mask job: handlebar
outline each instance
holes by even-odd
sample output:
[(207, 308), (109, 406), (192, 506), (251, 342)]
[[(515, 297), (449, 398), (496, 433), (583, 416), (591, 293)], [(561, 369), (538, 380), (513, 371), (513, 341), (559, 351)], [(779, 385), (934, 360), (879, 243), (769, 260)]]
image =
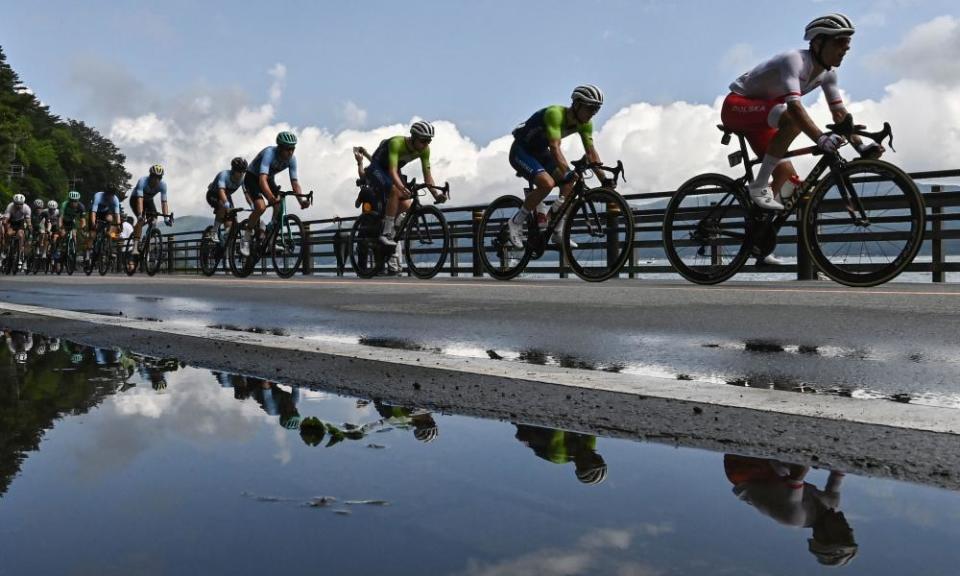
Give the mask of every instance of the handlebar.
[(852, 115), (848, 114), (841, 122), (834, 124), (829, 124), (825, 127), (830, 131), (841, 136), (848, 139), (853, 135), (857, 135), (869, 139), (882, 146), (884, 140), (887, 140), (890, 148), (894, 153), (892, 127), (888, 122), (884, 122), (882, 130), (874, 132), (867, 131), (865, 126), (861, 125), (854, 125)]
[(278, 195), (281, 199), (288, 196), (293, 196), (298, 198), (306, 198), (308, 201), (308, 207), (312, 206), (313, 200), (314, 191), (311, 190), (309, 193), (304, 193), (298, 194), (292, 191), (287, 191), (279, 190)]
[(600, 163), (592, 163), (586, 156), (579, 160), (575, 160), (571, 164), (576, 172), (582, 176), (587, 171), (592, 171), (596, 174), (597, 170), (608, 172), (613, 176), (614, 187), (621, 181), (626, 182), (625, 173), (622, 161), (618, 160), (617, 165), (613, 167), (606, 166)]
[(448, 181), (442, 186), (437, 186), (426, 183), (418, 184), (415, 178), (407, 183), (407, 187), (412, 193), (416, 194), (423, 189), (428, 189), (442, 193), (445, 201), (450, 199), (450, 186)]

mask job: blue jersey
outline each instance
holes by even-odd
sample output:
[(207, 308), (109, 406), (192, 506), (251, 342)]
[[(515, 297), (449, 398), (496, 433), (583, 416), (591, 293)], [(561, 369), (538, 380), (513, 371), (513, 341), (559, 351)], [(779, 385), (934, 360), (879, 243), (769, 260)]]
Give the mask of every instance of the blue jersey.
[(109, 195), (105, 192), (97, 192), (94, 196), (91, 211), (92, 212), (100, 214), (112, 211), (115, 214), (119, 215), (120, 211), (120, 202), (118, 196), (114, 194)]
[(244, 186), (244, 179), (242, 174), (238, 182), (234, 182), (231, 177), (232, 171), (228, 169), (220, 172), (208, 186), (208, 192), (217, 192), (221, 189), (224, 189), (228, 194), (232, 194), (238, 189)]
[(257, 175), (266, 174), (272, 178), (276, 174), (288, 168), (291, 181), (298, 180), (297, 171), (297, 164), (296, 157), (292, 155), (289, 161), (284, 161), (279, 157), (277, 145), (262, 149), (249, 165), (247, 171), (252, 174)]
[(134, 198), (143, 196), (146, 199), (153, 199), (159, 192), (162, 202), (167, 202), (167, 183), (161, 180), (156, 188), (151, 188), (148, 183), (150, 176), (145, 176), (139, 179), (133, 191), (132, 196)]

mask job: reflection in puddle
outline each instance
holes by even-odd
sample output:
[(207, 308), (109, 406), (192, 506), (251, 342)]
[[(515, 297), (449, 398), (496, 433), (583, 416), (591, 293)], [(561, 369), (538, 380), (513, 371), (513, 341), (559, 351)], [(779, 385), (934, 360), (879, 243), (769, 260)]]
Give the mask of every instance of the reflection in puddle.
[(279, 336), (287, 336), (288, 332), (284, 329), (280, 328), (265, 328), (257, 326), (245, 327), (229, 324), (218, 324), (207, 326), (208, 328), (240, 332), (259, 334), (263, 334)]
[[(432, 563), (421, 571), (431, 574), (545, 573), (539, 568), (573, 550), (576, 562), (563, 574), (702, 573), (706, 564), (725, 573), (809, 573), (814, 564), (857, 566), (861, 554), (897, 573), (927, 573), (906, 550), (960, 538), (954, 516), (956, 494), (902, 483), (860, 478), (779, 461), (624, 441), (518, 422), (508, 424), (439, 414), (378, 399), (351, 398), (246, 375), (198, 370), (169, 358), (146, 357), (114, 348), (95, 348), (24, 332), (6, 331), (0, 346), (0, 500), (11, 518), (31, 514), (51, 521), (20, 523), (15, 531), (0, 526), (0, 552), (10, 573), (62, 573), (80, 550), (94, 567), (145, 561), (161, 567), (186, 565), (198, 545), (209, 551), (249, 534), (249, 526), (288, 526), (289, 530), (261, 530), (258, 549), (289, 550), (280, 558), (268, 555), (263, 564), (235, 554), (211, 555), (212, 572), (269, 572), (276, 568), (303, 571), (316, 567), (317, 546), (330, 553), (325, 566), (330, 573), (376, 573), (387, 560), (407, 554)], [(535, 349), (495, 354), (504, 359), (601, 369), (600, 365)], [(216, 530), (192, 530), (189, 547), (163, 537), (195, 522), (198, 515), (225, 518)], [(859, 552), (851, 522), (864, 517), (887, 527)], [(958, 559), (949, 544), (939, 544), (939, 554), (925, 555), (925, 562), (952, 568)], [(108, 538), (117, 548), (94, 546), (82, 528), (97, 521), (96, 539)], [(808, 564), (782, 563), (802, 546), (809, 551)], [(163, 499), (149, 496), (158, 479), (163, 480)], [(43, 554), (47, 542), (56, 542), (59, 554)], [(897, 502), (909, 503), (910, 513), (897, 513)], [(357, 534), (380, 543), (374, 552)], [(923, 530), (914, 530), (917, 514), (923, 514)], [(30, 569), (42, 557), (49, 570)], [(757, 527), (758, 513), (773, 521)], [(841, 483), (847, 499), (847, 507), (840, 506)], [(56, 480), (78, 477), (84, 482)]]

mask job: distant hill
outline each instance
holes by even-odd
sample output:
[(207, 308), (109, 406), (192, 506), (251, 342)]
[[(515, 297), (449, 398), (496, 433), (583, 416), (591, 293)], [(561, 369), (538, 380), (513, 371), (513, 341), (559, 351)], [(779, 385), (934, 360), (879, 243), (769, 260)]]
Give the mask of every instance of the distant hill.
[(208, 226), (213, 225), (213, 220), (212, 216), (208, 217), (200, 216), (186, 216), (182, 217), (176, 217), (174, 226), (169, 228), (161, 225), (161, 233), (168, 234), (190, 232), (202, 232)]

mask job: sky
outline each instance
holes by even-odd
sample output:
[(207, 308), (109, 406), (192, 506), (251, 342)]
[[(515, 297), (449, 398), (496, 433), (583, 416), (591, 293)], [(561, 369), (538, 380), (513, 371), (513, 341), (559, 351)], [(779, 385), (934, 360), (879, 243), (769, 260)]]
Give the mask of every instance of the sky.
[[(738, 0), (623, 0), (427, 1), (350, 3), (327, 1), (122, 1), (0, 0), (0, 44), (24, 83), (56, 114), (86, 121), (114, 140), (128, 157), (128, 169), (138, 178), (153, 163), (165, 164), (173, 208), (179, 215), (206, 213), (205, 185), (238, 154), (251, 158), (282, 129), (293, 129), (302, 139), (297, 151), (302, 186), (318, 195), (309, 217), (352, 215), (356, 175), (350, 149), (354, 144), (373, 148), (380, 139), (405, 132), (415, 117), (433, 121), (439, 131), (432, 150), (435, 177), (451, 182), (456, 204), (482, 202), (522, 189), (506, 160), (512, 128), (542, 106), (567, 102), (574, 85), (593, 82), (605, 90), (606, 104), (596, 119), (598, 151), (606, 161), (624, 160), (630, 192), (672, 189), (700, 171), (723, 171), (727, 152), (718, 142), (719, 104), (733, 78), (776, 53), (803, 46), (803, 26), (816, 15), (842, 10), (858, 25), (853, 48), (838, 73), (849, 107), (859, 123), (893, 123), (898, 153), (887, 157), (909, 170), (954, 168), (960, 159), (960, 9), (955, 0), (799, 1), (771, 6)], [(806, 98), (815, 119), (825, 124), (829, 117), (818, 92)], [(579, 156), (578, 143), (569, 142), (570, 153)]]

